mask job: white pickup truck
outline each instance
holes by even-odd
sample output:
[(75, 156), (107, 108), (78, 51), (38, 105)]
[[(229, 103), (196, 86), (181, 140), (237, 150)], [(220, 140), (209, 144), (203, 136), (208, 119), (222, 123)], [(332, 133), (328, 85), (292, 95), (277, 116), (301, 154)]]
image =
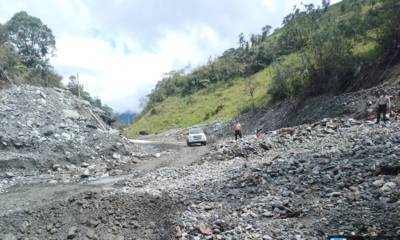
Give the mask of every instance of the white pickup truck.
[(206, 145), (207, 143), (207, 138), (204, 132), (201, 128), (191, 128), (188, 133), (187, 140), (187, 145), (190, 146), (193, 144), (197, 144)]

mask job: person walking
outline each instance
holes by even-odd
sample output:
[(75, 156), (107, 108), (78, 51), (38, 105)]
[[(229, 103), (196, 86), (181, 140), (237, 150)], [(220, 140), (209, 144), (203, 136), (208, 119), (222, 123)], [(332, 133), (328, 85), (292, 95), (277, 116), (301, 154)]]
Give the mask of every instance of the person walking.
[(386, 115), (389, 109), (390, 112), (390, 98), (385, 91), (381, 91), (379, 97), (377, 101), (377, 115), (376, 124), (379, 124), (381, 117), (382, 114), (383, 116), (383, 120), (385, 124), (387, 120), (388, 120), (386, 116)]
[(235, 140), (239, 139), (238, 138), (238, 135), (241, 139), (242, 137), (241, 126), (240, 122), (237, 122), (235, 125)]

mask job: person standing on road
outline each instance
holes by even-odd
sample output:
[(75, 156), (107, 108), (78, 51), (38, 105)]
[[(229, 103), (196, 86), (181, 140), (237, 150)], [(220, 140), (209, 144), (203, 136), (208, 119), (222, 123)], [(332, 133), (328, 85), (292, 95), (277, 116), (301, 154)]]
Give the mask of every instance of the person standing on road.
[(235, 140), (237, 140), (238, 136), (241, 138), (242, 138), (241, 126), (240, 122), (237, 122), (235, 126)]
[(377, 117), (376, 124), (380, 123), (381, 115), (383, 115), (383, 120), (385, 124), (388, 119), (385, 117), (389, 109), (390, 112), (390, 98), (385, 91), (382, 91), (377, 101)]

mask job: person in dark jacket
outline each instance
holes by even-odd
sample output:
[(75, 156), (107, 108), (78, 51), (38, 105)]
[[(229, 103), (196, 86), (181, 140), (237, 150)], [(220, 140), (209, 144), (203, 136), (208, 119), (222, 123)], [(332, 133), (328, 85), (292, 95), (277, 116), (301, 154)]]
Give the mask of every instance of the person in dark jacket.
[(383, 115), (383, 120), (385, 124), (388, 119), (386, 117), (387, 112), (390, 111), (390, 98), (385, 91), (382, 91), (379, 96), (378, 100), (377, 101), (377, 115), (376, 124), (380, 123), (381, 115)]

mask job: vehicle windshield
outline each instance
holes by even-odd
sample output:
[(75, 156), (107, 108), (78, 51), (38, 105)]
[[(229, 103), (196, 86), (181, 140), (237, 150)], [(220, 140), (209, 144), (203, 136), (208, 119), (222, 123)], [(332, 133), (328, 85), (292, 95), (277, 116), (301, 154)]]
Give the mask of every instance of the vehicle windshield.
[(191, 129), (189, 130), (189, 134), (199, 134), (203, 133), (202, 129), (201, 129), (195, 128), (197, 129)]

